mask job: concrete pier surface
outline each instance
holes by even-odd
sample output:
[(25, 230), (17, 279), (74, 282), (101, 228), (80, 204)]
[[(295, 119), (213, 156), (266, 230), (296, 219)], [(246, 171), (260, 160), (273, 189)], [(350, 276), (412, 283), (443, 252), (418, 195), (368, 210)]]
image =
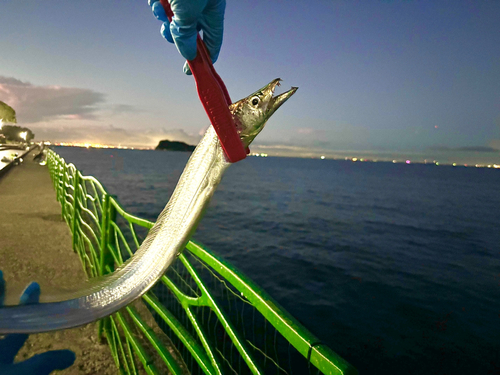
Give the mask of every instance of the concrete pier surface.
[[(29, 153), (22, 164), (14, 167), (0, 178), (0, 266), (6, 282), (6, 293), (7, 297), (16, 291), (17, 295), (32, 281), (37, 281), (41, 285), (42, 297), (44, 292), (50, 293), (62, 286), (76, 285), (86, 280), (78, 255), (72, 251), (71, 235), (67, 224), (62, 220), (60, 204), (56, 200), (56, 195), (47, 167), (32, 161), (34, 155), (38, 150)], [(21, 361), (41, 352), (59, 349), (69, 349), (75, 352), (76, 360), (72, 367), (56, 373), (61, 374), (117, 374), (118, 372), (107, 344), (98, 342), (96, 322), (82, 327), (56, 332), (31, 335), (15, 360)]]

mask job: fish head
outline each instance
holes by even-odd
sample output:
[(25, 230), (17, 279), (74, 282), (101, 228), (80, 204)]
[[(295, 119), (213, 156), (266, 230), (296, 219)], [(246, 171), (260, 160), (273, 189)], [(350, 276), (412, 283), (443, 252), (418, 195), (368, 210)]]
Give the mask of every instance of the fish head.
[(277, 78), (264, 87), (245, 98), (234, 103), (229, 107), (234, 117), (239, 135), (245, 147), (248, 147), (253, 140), (263, 129), (267, 121), (277, 109), (295, 93), (298, 88), (294, 86), (288, 91), (274, 97), (274, 91), (280, 84), (281, 79)]

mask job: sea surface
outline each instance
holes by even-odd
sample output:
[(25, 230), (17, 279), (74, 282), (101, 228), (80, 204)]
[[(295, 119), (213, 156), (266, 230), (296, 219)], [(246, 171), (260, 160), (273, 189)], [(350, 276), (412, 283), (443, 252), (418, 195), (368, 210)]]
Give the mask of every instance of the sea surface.
[[(229, 168), (194, 238), (221, 255), (247, 274), (320, 339), (365, 374), (500, 374), (500, 170), (416, 164), (364, 163), (334, 160), (250, 157)], [(55, 151), (74, 164), (85, 174), (96, 176), (129, 212), (154, 221), (171, 194), (190, 154), (179, 152), (55, 147)]]

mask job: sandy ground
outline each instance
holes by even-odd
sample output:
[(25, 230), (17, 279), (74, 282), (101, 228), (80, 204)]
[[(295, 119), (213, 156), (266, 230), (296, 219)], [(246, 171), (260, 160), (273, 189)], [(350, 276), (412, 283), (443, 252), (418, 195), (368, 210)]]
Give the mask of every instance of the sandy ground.
[[(33, 151), (22, 164), (13, 168), (0, 179), (0, 268), (3, 272), (6, 281), (7, 297), (18, 294), (30, 281), (37, 281), (41, 284), (42, 295), (63, 286), (79, 284), (86, 279), (79, 258), (72, 250), (70, 233), (66, 224), (61, 218), (61, 208), (55, 197), (55, 192), (46, 166), (32, 162)], [(97, 324), (93, 323), (79, 328), (51, 333), (31, 335), (15, 360), (22, 360), (35, 354), (54, 349), (70, 349), (76, 353), (76, 361), (72, 367), (56, 373), (61, 374), (118, 374), (107, 343), (98, 343), (97, 332)]]

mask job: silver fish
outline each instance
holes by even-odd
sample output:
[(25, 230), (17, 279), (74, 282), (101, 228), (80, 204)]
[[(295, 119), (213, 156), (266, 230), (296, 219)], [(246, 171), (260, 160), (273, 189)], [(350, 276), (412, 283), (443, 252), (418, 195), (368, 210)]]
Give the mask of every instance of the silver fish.
[[(134, 256), (114, 272), (89, 285), (68, 299), (63, 301), (26, 305), (0, 307), (0, 334), (17, 333), (36, 333), (75, 327), (106, 317), (132, 302), (150, 289), (166, 271), (179, 253), (183, 250), (194, 231), (219, 183), (225, 170), (231, 165), (226, 159), (215, 130), (210, 126), (190, 158), (168, 203)], [(280, 79), (275, 80), (246, 98), (232, 104), (229, 108), (234, 117), (237, 129), (244, 146), (248, 146), (261, 131), (269, 118), (280, 106), (296, 92), (296, 87), (278, 96), (273, 96), (275, 88), (279, 85)]]

